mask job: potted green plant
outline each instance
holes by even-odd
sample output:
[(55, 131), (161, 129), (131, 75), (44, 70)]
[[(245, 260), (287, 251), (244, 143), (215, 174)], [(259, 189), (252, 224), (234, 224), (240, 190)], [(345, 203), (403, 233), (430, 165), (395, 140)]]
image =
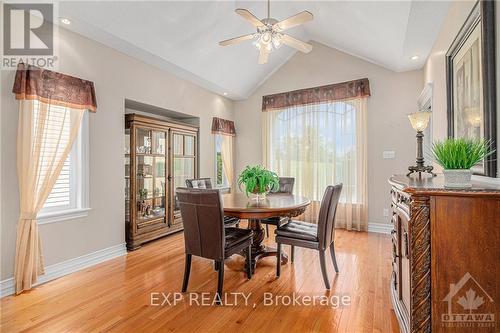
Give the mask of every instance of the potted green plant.
[(250, 193), (256, 194), (258, 199), (265, 197), (265, 195), (274, 188), (277, 188), (279, 185), (279, 178), (276, 173), (270, 171), (259, 165), (254, 166), (247, 166), (242, 173), (238, 176), (238, 184), (241, 190), (241, 185), (244, 185), (244, 190), (246, 195), (249, 196)]
[(474, 139), (460, 138), (449, 138), (443, 141), (438, 141), (433, 144), (432, 149), (432, 154), (435, 161), (443, 167), (443, 172), (445, 180), (445, 187), (454, 188), (466, 188), (471, 187), (471, 168), (493, 153), (490, 141)]

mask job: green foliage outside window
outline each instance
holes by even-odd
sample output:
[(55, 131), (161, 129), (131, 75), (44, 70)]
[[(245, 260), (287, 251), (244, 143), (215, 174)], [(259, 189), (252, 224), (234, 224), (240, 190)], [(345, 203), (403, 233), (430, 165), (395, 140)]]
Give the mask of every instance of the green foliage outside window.
[(216, 155), (217, 170), (216, 171), (216, 183), (219, 185), (223, 185), (223, 165), (221, 152), (217, 152)]

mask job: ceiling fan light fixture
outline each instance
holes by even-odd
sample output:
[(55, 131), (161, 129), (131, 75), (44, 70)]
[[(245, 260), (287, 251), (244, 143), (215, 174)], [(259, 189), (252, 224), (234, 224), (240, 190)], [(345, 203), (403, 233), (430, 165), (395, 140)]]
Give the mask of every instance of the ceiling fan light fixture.
[(246, 40), (253, 39), (253, 43), (259, 51), (258, 63), (263, 64), (267, 62), (269, 54), (274, 50), (280, 48), (283, 44), (305, 53), (309, 53), (312, 49), (312, 45), (281, 32), (288, 29), (305, 23), (313, 19), (313, 15), (306, 10), (280, 21), (275, 19), (270, 16), (270, 0), (268, 0), (268, 9), (267, 18), (260, 20), (248, 10), (239, 8), (234, 11), (256, 28), (257, 32), (253, 34), (249, 34), (229, 39), (219, 42), (219, 45), (225, 46), (239, 43)]

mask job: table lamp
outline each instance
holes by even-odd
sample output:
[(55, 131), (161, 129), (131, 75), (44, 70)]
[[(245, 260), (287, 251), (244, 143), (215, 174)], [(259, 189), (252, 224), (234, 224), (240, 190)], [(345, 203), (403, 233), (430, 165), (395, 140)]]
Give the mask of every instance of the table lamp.
[(416, 166), (409, 166), (408, 169), (410, 171), (407, 175), (418, 172), (420, 177), (422, 172), (426, 172), (436, 176), (432, 171), (433, 167), (424, 165), (423, 148), (423, 132), (427, 127), (430, 119), (431, 113), (430, 111), (420, 111), (409, 114), (408, 117), (414, 130), (418, 131), (416, 136), (417, 140), (417, 149)]

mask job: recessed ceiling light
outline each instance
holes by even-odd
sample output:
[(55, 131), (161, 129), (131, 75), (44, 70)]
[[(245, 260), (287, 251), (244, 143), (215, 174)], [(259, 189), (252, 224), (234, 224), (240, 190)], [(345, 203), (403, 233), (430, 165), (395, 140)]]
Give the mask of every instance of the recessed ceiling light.
[(415, 55), (411, 57), (411, 60), (418, 60), (419, 58), (419, 56), (417, 55)]
[(229, 94), (226, 92), (224, 92), (223, 95), (226, 96)]
[(66, 25), (72, 24), (71, 23), (71, 21), (67, 18), (60, 18), (61, 23), (62, 23)]

